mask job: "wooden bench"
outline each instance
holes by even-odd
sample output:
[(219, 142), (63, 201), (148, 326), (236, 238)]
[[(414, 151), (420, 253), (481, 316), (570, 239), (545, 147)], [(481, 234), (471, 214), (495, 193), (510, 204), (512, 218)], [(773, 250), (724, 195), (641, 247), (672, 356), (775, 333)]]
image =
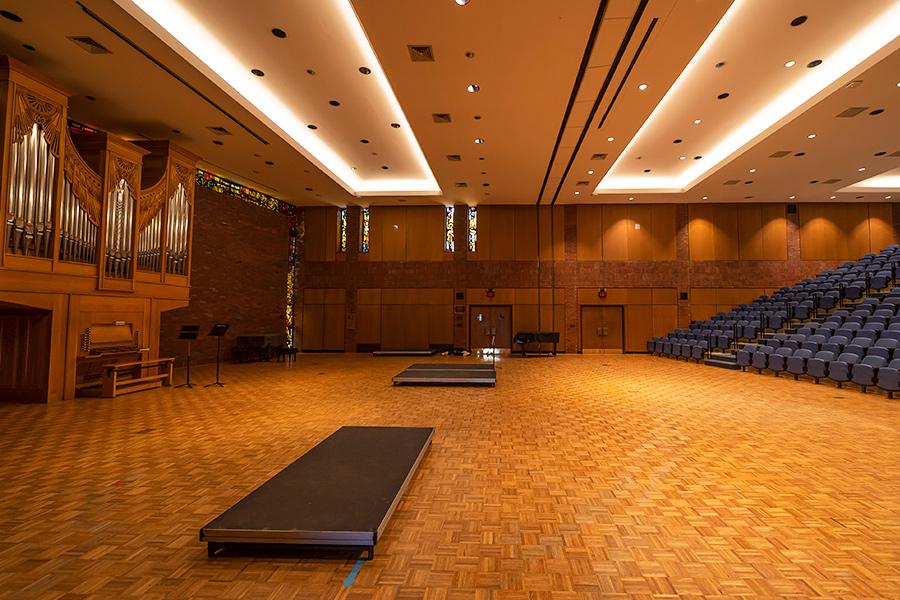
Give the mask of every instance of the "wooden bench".
[[(102, 396), (112, 398), (125, 394), (159, 387), (172, 385), (174, 357), (146, 360), (105, 365), (102, 386)], [(144, 370), (158, 370), (155, 374), (144, 374)]]

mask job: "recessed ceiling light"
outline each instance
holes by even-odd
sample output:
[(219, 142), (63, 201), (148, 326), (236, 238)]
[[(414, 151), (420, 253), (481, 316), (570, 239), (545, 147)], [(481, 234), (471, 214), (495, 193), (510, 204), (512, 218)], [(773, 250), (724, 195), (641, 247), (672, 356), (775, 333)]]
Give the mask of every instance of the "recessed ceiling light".
[(795, 198), (795, 196), (791, 195), (793, 196), (789, 196), (790, 201), (791, 200), (794, 200)]
[(312, 69), (307, 69), (306, 72), (307, 74), (312, 76), (315, 75), (316, 75), (316, 71)]
[(648, 85), (645, 83), (641, 83), (638, 87), (639, 90), (643, 91), (647, 89)]
[(23, 48), (24, 48), (30, 51), (36, 51), (36, 49), (33, 45), (29, 44), (23, 44)]
[(701, 123), (701, 119), (696, 119), (692, 122), (696, 125), (696, 124), (700, 124)]
[(750, 173), (755, 173), (757, 170), (754, 168), (749, 170)]
[(680, 155), (679, 160), (685, 160), (686, 158), (686, 156), (681, 156)]
[(478, 137), (480, 138), (475, 138), (474, 143), (478, 144), (482, 144), (486, 142), (485, 141), (484, 138), (482, 138)]
[(876, 109), (870, 112), (869, 115), (878, 115), (884, 112), (884, 109), (878, 108), (880, 109)]
[(358, 69), (361, 74), (367, 75), (371, 74), (371, 69), (367, 67), (363, 66)]
[(215, 145), (219, 145), (219, 146), (223, 145), (223, 142), (219, 140), (213, 140), (212, 144), (213, 143)]
[(336, 100), (330, 100), (329, 103), (330, 105), (335, 107), (340, 106), (340, 102)]
[(783, 65), (788, 68), (795, 66), (796, 62), (793, 60), (789, 60)]
[(822, 64), (823, 61), (820, 59), (815, 59), (807, 64), (807, 68), (814, 68)]
[(265, 164), (270, 166), (274, 166), (275, 164), (274, 162), (270, 160), (266, 160), (265, 163)]
[(813, 139), (816, 138), (816, 134), (812, 133), (814, 134), (810, 134), (806, 137), (809, 139)]
[(480, 86), (477, 84), (469, 84), (466, 88), (468, 92), (473, 93), (480, 91)]
[(832, 195), (831, 197), (830, 195), (830, 199), (836, 199), (836, 196)]
[(699, 160), (703, 157), (700, 155), (698, 155), (693, 157), (695, 161), (696, 160)]
[(646, 169), (645, 168), (644, 173), (650, 173), (651, 171), (651, 169)]
[(577, 191), (576, 190), (575, 195), (580, 195), (580, 193), (581, 192)]
[(900, 87), (900, 82), (897, 82), (896, 86), (899, 87)]
[(861, 167), (857, 169), (859, 170), (857, 171), (861, 172), (866, 170), (866, 168), (865, 167)]
[(589, 170), (587, 173), (590, 175), (594, 173), (594, 171), (593, 170)]
[(308, 128), (312, 130), (316, 130), (317, 128), (317, 126), (313, 124), (308, 124), (307, 127)]
[(807, 21), (807, 16), (803, 15), (802, 15), (793, 19), (790, 23), (790, 25), (795, 27), (801, 25)]
[(715, 64), (715, 68), (721, 68), (725, 66), (726, 64), (726, 62), (722, 61), (723, 62), (718, 62)]
[(469, 0), (455, 0), (455, 3), (460, 6), (464, 6), (468, 4), (471, 1)]
[(400, 124), (398, 123), (391, 123), (391, 127), (394, 128), (400, 128)]
[(258, 69), (252, 69), (251, 72), (254, 75), (258, 77), (262, 77), (264, 76), (264, 72), (262, 70)]
[(18, 15), (9, 11), (5, 10), (0, 10), (0, 16), (1, 16), (14, 22), (22, 22), (22, 18)]
[(891, 195), (887, 195), (886, 197), (885, 195), (885, 199), (889, 200), (893, 197)]
[(615, 138), (611, 136), (607, 138), (608, 143), (609, 142), (613, 142)]
[(717, 96), (717, 99), (722, 100), (723, 100), (729, 97), (731, 93), (725, 92), (721, 93)]
[(475, 54), (473, 51), (466, 51), (464, 55), (465, 57), (470, 58), (474, 58)]
[(93, 96), (91, 95), (87, 95), (86, 94), (85, 99), (90, 101), (94, 101), (97, 99)]
[(287, 37), (287, 35), (285, 31), (279, 28), (274, 28), (270, 31), (275, 37), (284, 39), (283, 38)]
[(631, 200), (629, 201), (634, 200), (634, 197), (632, 196), (627, 199)]
[(676, 144), (682, 143), (683, 140), (679, 138), (680, 139), (677, 139), (673, 140), (673, 143)]
[(708, 200), (708, 196), (703, 196), (702, 199), (704, 200)]
[(369, 140), (367, 139), (360, 139), (360, 142), (364, 144), (368, 144), (369, 142)]
[(380, 168), (383, 170), (388, 170), (389, 168), (389, 167), (385, 165)]

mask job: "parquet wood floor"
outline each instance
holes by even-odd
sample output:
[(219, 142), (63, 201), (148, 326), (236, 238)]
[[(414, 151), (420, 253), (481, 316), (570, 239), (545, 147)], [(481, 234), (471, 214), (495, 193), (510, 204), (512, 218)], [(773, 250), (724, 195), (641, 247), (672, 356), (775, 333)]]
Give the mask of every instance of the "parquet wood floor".
[[(361, 356), (305, 355), (292, 366), (274, 363), (224, 367), (225, 388), (161, 389), (111, 400), (80, 400), (51, 407), (0, 404), (0, 598), (222, 598), (231, 599), (348, 598), (460, 600), (614, 598), (900, 598), (900, 404), (881, 396), (640, 356), (570, 356), (501, 360), (497, 388), (391, 388), (390, 378), (413, 360)], [(208, 559), (197, 529), (343, 424), (436, 426), (434, 443), (371, 560), (348, 588), (343, 583), (357, 560), (347, 555), (247, 554)], [(196, 370), (196, 382), (213, 379), (209, 368)]]

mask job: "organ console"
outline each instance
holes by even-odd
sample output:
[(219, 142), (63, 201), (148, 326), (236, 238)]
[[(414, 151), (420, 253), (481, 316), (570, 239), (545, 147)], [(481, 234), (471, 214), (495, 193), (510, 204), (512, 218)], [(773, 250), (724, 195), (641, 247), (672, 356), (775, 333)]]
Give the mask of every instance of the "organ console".
[[(0, 258), (0, 399), (52, 401), (97, 391), (101, 369), (117, 363), (135, 364), (158, 357), (160, 312), (188, 305), (195, 170), (199, 158), (167, 140), (130, 142), (109, 133), (67, 128), (69, 92), (13, 58), (1, 57), (0, 62), (0, 114), (4, 125), (0, 174), (0, 213), (3, 226)], [(32, 375), (19, 375), (26, 362)]]

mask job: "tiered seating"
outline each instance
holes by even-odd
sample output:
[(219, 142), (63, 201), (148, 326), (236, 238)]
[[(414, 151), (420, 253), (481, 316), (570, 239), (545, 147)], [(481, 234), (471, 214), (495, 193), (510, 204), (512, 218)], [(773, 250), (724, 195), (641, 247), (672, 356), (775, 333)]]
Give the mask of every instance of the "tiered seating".
[(879, 386), (891, 395), (900, 389), (900, 298), (900, 286), (885, 292), (895, 281), (900, 261), (900, 246), (893, 245), (876, 254), (870, 254), (787, 288), (780, 289), (770, 297), (762, 296), (748, 305), (742, 305), (727, 313), (719, 313), (709, 320), (693, 322), (689, 328), (676, 330), (667, 336), (648, 341), (648, 351), (661, 356), (709, 361), (709, 356), (729, 358), (723, 365), (741, 369), (754, 368), (761, 373), (767, 369), (777, 375), (785, 371), (797, 378), (806, 375), (818, 382), (825, 378), (835, 381), (839, 387), (849, 380), (863, 387)]

